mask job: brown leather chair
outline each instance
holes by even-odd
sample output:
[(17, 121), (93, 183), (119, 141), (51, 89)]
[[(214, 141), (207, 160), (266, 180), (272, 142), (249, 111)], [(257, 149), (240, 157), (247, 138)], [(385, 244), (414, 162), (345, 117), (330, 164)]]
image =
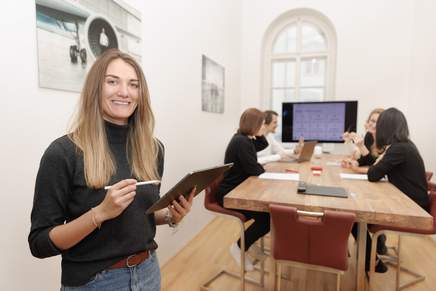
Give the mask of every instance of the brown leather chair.
[(430, 182), (433, 175), (433, 172), (429, 171), (426, 171), (426, 178), (428, 182)]
[(431, 192), (431, 191), (436, 192), (436, 184), (432, 182), (429, 182), (428, 185), (428, 191)]
[[(218, 202), (216, 198), (216, 192), (217, 192), (219, 183), (222, 181), (223, 176), (221, 176), (208, 186), (205, 190), (204, 207), (210, 211), (216, 214), (226, 218), (235, 221), (239, 224), (240, 228), (241, 246), (241, 250), (245, 249), (245, 242), (244, 235), (245, 227), (244, 223), (248, 221), (242, 213), (225, 208), (221, 206)], [(252, 283), (262, 287), (264, 286), (264, 273), (265, 275), (264, 263), (265, 262), (261, 261), (260, 273), (260, 281), (257, 281), (246, 276), (245, 265), (245, 252), (241, 252), (241, 262), (240, 273), (235, 273), (228, 271), (224, 269), (219, 271), (206, 281), (200, 288), (202, 290), (212, 290), (208, 286), (219, 277), (224, 274), (228, 275), (232, 277), (240, 279), (241, 283), (240, 291), (245, 291), (245, 281)]]
[[(275, 278), (281, 278), (281, 270), (280, 264), (286, 263), (295, 267), (299, 267), (327, 272), (331, 272), (337, 274), (337, 290), (340, 290), (340, 277), (348, 267), (348, 238), (353, 224), (355, 220), (355, 214), (351, 213), (335, 211), (315, 212), (300, 211), (293, 207), (271, 204), (270, 208), (272, 231), (272, 246), (273, 268), (275, 272), (278, 264), (278, 274)], [(280, 290), (280, 279), (278, 281), (278, 290)]]
[[(373, 233), (370, 268), (370, 277), (375, 272), (376, 258), (376, 248), (377, 238), (384, 233), (392, 233), (398, 235), (398, 241), (397, 246), (393, 248), (396, 255), (388, 255), (386, 263), (396, 266), (396, 289), (397, 291), (417, 283), (421, 281), (425, 280), (425, 276), (422, 275), (405, 267), (401, 266), (400, 250), (402, 236), (407, 235), (417, 236), (422, 235), (432, 235), (436, 234), (436, 189), (429, 192), (430, 204), (430, 213), (433, 217), (433, 228), (429, 230), (423, 230), (412, 228), (398, 227), (394, 227), (379, 225), (371, 225), (368, 230)], [(401, 271), (404, 271), (415, 277), (407, 282), (401, 284), (400, 277)]]
[(428, 185), (428, 189), (430, 192), (431, 188), (431, 184), (435, 185), (431, 182), (431, 181), (433, 174), (434, 173), (430, 171), (426, 171), (425, 174), (426, 174), (426, 178)]

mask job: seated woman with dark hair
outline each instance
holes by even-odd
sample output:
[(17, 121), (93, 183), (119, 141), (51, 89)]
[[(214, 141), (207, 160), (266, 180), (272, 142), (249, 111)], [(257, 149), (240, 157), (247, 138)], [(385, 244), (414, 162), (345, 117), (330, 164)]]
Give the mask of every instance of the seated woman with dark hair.
[[(223, 197), (235, 188), (250, 176), (258, 176), (266, 170), (257, 162), (257, 152), (262, 150), (269, 145), (264, 136), (265, 129), (264, 120), (264, 113), (255, 108), (251, 108), (244, 111), (240, 118), (239, 128), (230, 141), (225, 152), (225, 163), (234, 163), (232, 168), (224, 174), (224, 177), (218, 188), (217, 194), (217, 199), (222, 206), (223, 204)], [(253, 243), (270, 231), (270, 217), (268, 213), (242, 210), (236, 210), (249, 219), (254, 219), (254, 222), (245, 231), (245, 249), (242, 251), (247, 251)], [(232, 244), (230, 251), (236, 262), (240, 265), (240, 240), (236, 243)], [(245, 262), (245, 267), (247, 271), (253, 270), (253, 264), (247, 256)]]
[[(429, 206), (429, 199), (427, 191), (427, 184), (424, 163), (422, 158), (416, 146), (409, 138), (409, 131), (406, 118), (402, 112), (395, 108), (389, 108), (381, 113), (378, 120), (376, 128), (376, 143), (380, 149), (384, 149), (384, 153), (380, 156), (373, 165), (368, 168), (359, 166), (356, 160), (351, 163), (349, 168), (358, 173), (367, 174), (369, 181), (374, 182), (378, 181), (387, 175), (389, 182), (390, 182), (428, 212)], [(370, 252), (370, 247), (367, 251), (367, 259)], [(370, 240), (366, 248), (371, 245)]]

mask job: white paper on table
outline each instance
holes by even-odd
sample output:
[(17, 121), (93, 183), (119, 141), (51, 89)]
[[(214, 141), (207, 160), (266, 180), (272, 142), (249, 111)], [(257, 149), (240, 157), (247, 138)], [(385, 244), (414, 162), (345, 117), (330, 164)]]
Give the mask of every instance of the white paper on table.
[(330, 161), (325, 163), (327, 164), (325, 165), (330, 166), (341, 166), (341, 162), (338, 162)]
[(361, 180), (368, 180), (368, 176), (365, 174), (356, 174), (344, 173), (340, 173), (340, 177), (343, 179)]
[(299, 174), (297, 173), (281, 173), (265, 172), (259, 176), (259, 178), (264, 179), (282, 180), (299, 181)]
[[(340, 173), (340, 177), (343, 179), (360, 180), (364, 180), (368, 181), (368, 176), (365, 174), (356, 174), (344, 173)], [(386, 177), (384, 177), (379, 181), (385, 182), (387, 181)]]

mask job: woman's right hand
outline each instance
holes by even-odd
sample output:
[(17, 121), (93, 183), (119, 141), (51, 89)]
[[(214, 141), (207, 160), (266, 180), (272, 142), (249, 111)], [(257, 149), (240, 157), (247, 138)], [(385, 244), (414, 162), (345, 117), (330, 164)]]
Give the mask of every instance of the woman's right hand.
[(112, 219), (120, 215), (131, 203), (133, 201), (136, 194), (136, 184), (137, 180), (133, 179), (125, 179), (111, 186), (112, 187), (108, 190), (104, 199), (94, 210), (96, 213), (96, 218), (99, 224), (106, 220)]
[(357, 161), (353, 159), (347, 158), (348, 159), (344, 159), (341, 163), (341, 166), (344, 168), (349, 168), (358, 167), (359, 165)]

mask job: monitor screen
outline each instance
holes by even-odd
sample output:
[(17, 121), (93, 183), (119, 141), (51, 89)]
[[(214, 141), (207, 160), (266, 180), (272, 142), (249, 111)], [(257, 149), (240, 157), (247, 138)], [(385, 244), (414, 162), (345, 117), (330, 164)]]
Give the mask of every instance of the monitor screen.
[(306, 140), (315, 140), (319, 142), (325, 142), (338, 143), (343, 142), (342, 136), (345, 131), (356, 131), (358, 101), (328, 101), (326, 102), (304, 102), (282, 103), (282, 142), (297, 142), (301, 136)]

